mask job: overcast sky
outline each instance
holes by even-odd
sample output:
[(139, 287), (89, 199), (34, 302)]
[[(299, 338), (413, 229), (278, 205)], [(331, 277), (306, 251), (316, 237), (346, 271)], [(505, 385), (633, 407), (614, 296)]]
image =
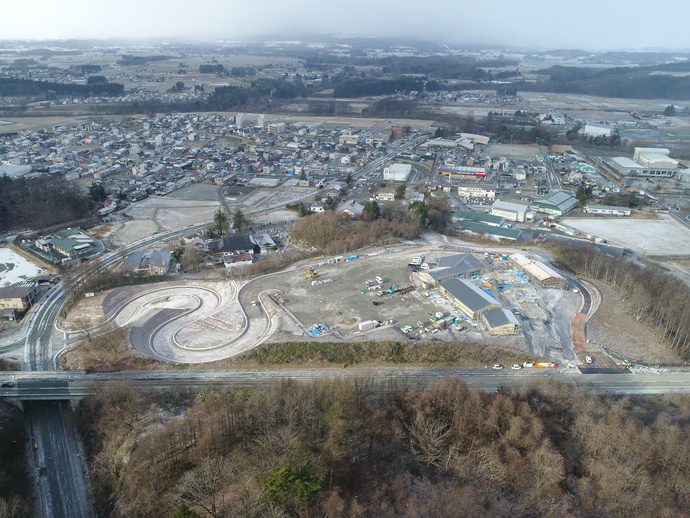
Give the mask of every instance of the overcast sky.
[(106, 38), (190, 38), (235, 40), (275, 34), (281, 38), (297, 37), (305, 33), (342, 33), (372, 36), (413, 36), (421, 39), (473, 45), (499, 45), (517, 48), (580, 48), (585, 50), (662, 47), (670, 49), (690, 49), (688, 25), (690, 18), (690, 2), (686, 0), (660, 0), (643, 4), (629, 0), (576, 0), (568, 2), (561, 0), (429, 0), (425, 1), (397, 0), (348, 0), (339, 2), (325, 0), (0, 0), (1, 39)]

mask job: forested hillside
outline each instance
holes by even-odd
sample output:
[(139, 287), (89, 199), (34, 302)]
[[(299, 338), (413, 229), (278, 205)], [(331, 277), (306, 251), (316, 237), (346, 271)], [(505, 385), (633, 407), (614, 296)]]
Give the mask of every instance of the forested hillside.
[(89, 213), (92, 205), (89, 199), (82, 195), (76, 187), (60, 177), (17, 178), (13, 180), (6, 176), (0, 176), (0, 231), (22, 228), (28, 228), (36, 230), (77, 220), (86, 217)]
[(301, 385), (285, 382), (266, 389), (206, 392), (191, 401), (171, 394), (144, 395), (124, 388), (84, 401), (78, 410), (90, 458), (93, 487), (99, 516), (138, 518), (198, 517), (404, 517), (435, 518), (523, 516), (580, 517), (690, 517), (690, 440), (686, 432), (690, 419), (690, 396), (676, 395), (662, 398), (599, 396), (560, 385), (490, 394), (470, 389), (457, 378), (446, 378), (426, 392), (407, 387), (383, 393), (375, 392), (371, 379)]

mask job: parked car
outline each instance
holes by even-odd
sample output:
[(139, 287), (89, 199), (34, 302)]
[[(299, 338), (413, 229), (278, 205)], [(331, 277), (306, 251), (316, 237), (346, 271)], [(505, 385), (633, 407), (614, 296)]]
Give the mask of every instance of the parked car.
[(494, 364), (492, 368), (495, 370), (502, 370), (504, 368), (503, 365), (499, 364)]
[(2, 382), (0, 385), (1, 388), (10, 388), (15, 386), (15, 383), (10, 381), (6, 382)]
[(523, 367), (519, 364), (513, 364), (511, 367), (512, 370), (521, 370), (522, 368)]
[(591, 356), (587, 355), (585, 358), (586, 363), (591, 364), (593, 363), (593, 360)]

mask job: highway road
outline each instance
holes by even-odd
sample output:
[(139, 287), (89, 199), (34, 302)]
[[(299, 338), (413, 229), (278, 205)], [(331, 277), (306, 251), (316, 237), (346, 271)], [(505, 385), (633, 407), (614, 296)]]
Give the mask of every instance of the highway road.
[[(25, 412), (30, 418), (30, 435), (32, 443), (32, 456), (36, 467), (38, 492), (40, 508), (40, 516), (50, 516), (56, 518), (74, 518), (81, 517), (88, 518), (92, 516), (88, 487), (85, 481), (79, 444), (68, 402), (64, 401), (33, 401), (25, 404)], [(21, 382), (20, 392), (30, 393), (36, 391), (47, 393), (61, 391), (59, 386), (55, 386), (56, 382), (44, 383), (36, 381)], [(54, 390), (44, 386), (54, 386)]]
[(547, 156), (544, 157), (544, 162), (547, 168), (547, 179), (549, 190), (560, 189), (561, 185), (559, 176), (556, 172), (551, 159)]
[(40, 373), (0, 373), (3, 379), (16, 379), (16, 387), (0, 390), (0, 397), (42, 400), (46, 399), (77, 398), (93, 394), (104, 388), (127, 386), (141, 391), (164, 390), (180, 390), (194, 392), (216, 388), (242, 388), (267, 386), (281, 380), (292, 380), (298, 382), (309, 382), (332, 379), (356, 379), (365, 380), (383, 390), (405, 385), (421, 388), (428, 388), (445, 376), (459, 377), (472, 386), (488, 392), (495, 392), (501, 388), (533, 386), (553, 381), (564, 382), (586, 390), (591, 390), (599, 393), (642, 394), (690, 393), (690, 369), (651, 374), (636, 373), (584, 375), (576, 369), (544, 369), (534, 368), (517, 371), (507, 370), (496, 371), (488, 369), (473, 370), (450, 368), (403, 368), (293, 369), (276, 370), (198, 371), (140, 371), (97, 374), (44, 372)]

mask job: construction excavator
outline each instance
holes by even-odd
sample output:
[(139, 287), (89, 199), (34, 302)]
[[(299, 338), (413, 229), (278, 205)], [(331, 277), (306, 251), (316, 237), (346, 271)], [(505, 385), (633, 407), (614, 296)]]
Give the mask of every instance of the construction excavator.
[(308, 279), (310, 278), (312, 279), (317, 278), (321, 275), (317, 272), (316, 272), (313, 266), (309, 266), (304, 268), (304, 279)]

